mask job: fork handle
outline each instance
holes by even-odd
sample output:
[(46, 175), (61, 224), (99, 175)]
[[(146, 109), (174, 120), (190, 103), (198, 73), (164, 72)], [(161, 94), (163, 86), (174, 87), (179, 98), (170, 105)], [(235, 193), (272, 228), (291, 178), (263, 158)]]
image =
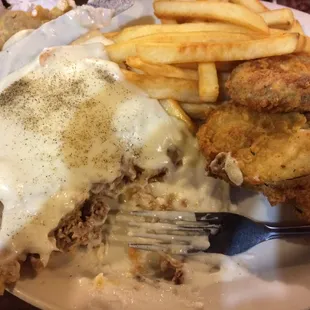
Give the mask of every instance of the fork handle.
[(279, 227), (267, 225), (265, 225), (265, 227), (268, 233), (266, 240), (269, 240), (283, 238), (291, 237), (304, 236), (310, 235), (310, 225), (298, 226), (287, 226)]

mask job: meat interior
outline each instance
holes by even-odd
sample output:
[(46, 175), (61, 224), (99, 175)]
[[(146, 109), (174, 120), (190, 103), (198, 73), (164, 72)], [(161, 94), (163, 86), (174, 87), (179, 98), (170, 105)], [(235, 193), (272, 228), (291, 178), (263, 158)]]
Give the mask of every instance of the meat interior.
[[(54, 238), (58, 249), (64, 252), (73, 251), (80, 247), (96, 247), (103, 243), (105, 235), (107, 231), (104, 224), (106, 220), (112, 204), (114, 208), (126, 209), (127, 208), (157, 210), (166, 210), (172, 208), (172, 204), (175, 197), (171, 194), (165, 199), (161, 197), (157, 197), (152, 193), (151, 184), (164, 182), (167, 170), (158, 170), (146, 171), (135, 165), (129, 160), (123, 160), (121, 172), (121, 176), (111, 183), (104, 183), (93, 184), (88, 197), (82, 204), (76, 206), (74, 210), (61, 219), (58, 225), (50, 234), (50, 238)], [(143, 265), (146, 261), (151, 265), (146, 268), (149, 276), (162, 278), (177, 284), (181, 283), (183, 278), (181, 268), (182, 264), (173, 259), (168, 256), (155, 254), (141, 261), (136, 259), (136, 251), (132, 249), (129, 253), (129, 257), (133, 263), (133, 273), (137, 280), (142, 281), (142, 275), (140, 268), (136, 265)], [(35, 271), (39, 271), (43, 267), (38, 254), (32, 253), (17, 260), (11, 261), (0, 266), (0, 277), (5, 284), (13, 284), (19, 279), (21, 266), (26, 261), (31, 264)], [(182, 165), (182, 161), (180, 152), (172, 147), (168, 152), (171, 161), (176, 168)], [(186, 200), (181, 203), (186, 206)]]

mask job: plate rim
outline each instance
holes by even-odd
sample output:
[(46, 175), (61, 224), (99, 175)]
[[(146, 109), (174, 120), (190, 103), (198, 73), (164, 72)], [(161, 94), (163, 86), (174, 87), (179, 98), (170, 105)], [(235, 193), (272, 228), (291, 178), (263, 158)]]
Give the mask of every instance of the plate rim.
[[(20, 288), (19, 281), (17, 281), (13, 288), (6, 288), (6, 291), (12, 294), (16, 297), (31, 305), (40, 309), (53, 310), (60, 310), (64, 309), (59, 307), (55, 305), (52, 305), (44, 300), (44, 299), (38, 297), (34, 297), (36, 296), (32, 294), (31, 295), (24, 290)], [(288, 7), (283, 5), (262, 1), (266, 6), (273, 9), (288, 8)], [(295, 9), (289, 8), (295, 13), (310, 17), (310, 14)], [(152, 0), (139, 0), (142, 1), (154, 1)], [(309, 22), (309, 29), (310, 27), (310, 20)], [(134, 5), (133, 7), (130, 9), (134, 9)], [(31, 280), (35, 282), (35, 279)], [(127, 12), (122, 13), (123, 14)]]

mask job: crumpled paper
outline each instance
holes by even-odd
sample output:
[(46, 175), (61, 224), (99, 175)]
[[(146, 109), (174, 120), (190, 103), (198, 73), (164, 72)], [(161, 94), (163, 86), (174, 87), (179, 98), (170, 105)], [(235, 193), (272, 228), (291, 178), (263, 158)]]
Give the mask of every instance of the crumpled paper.
[[(72, 7), (76, 7), (75, 0), (6, 0), (11, 5), (11, 9), (13, 10), (32, 11), (37, 5), (41, 5), (43, 7), (47, 9), (51, 9), (56, 6), (61, 10), (68, 5)], [(88, 0), (87, 4), (96, 8), (105, 8), (114, 10), (114, 15), (117, 15), (127, 10), (134, 4), (134, 0)]]
[[(0, 52), (0, 80), (9, 74), (29, 64), (46, 48), (67, 45), (87, 33), (91, 29), (98, 29), (109, 25), (114, 12), (108, 9), (90, 7), (92, 6), (78, 6), (77, 8), (66, 13), (57, 18), (46, 23), (22, 39), (9, 46), (5, 51)], [(33, 68), (28, 66), (27, 68)]]
[(51, 9), (57, 6), (58, 7), (60, 8), (62, 6), (62, 2), (67, 2), (70, 6), (75, 7), (75, 3), (74, 0), (7, 0), (7, 2), (11, 5), (11, 9), (13, 10), (32, 11), (35, 7), (39, 5), (47, 9)]

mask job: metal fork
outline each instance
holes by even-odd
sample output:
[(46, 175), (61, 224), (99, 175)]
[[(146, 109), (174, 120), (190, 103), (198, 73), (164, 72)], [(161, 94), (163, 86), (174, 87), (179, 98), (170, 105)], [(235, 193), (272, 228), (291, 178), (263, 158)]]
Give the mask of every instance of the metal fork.
[[(265, 223), (256, 222), (250, 219), (240, 215), (231, 213), (199, 213), (168, 211), (133, 211), (129, 214), (137, 218), (137, 221), (131, 221), (131, 227), (136, 225), (139, 230), (127, 233), (130, 237), (143, 238), (143, 242), (129, 242), (129, 247), (143, 250), (154, 251), (161, 251), (172, 254), (186, 255), (202, 253), (219, 253), (231, 256), (244, 252), (258, 244), (268, 240), (275, 239), (310, 235), (310, 225), (296, 226), (272, 226)], [(141, 217), (144, 217), (148, 222), (141, 222)], [(209, 243), (205, 241), (209, 238)]]

